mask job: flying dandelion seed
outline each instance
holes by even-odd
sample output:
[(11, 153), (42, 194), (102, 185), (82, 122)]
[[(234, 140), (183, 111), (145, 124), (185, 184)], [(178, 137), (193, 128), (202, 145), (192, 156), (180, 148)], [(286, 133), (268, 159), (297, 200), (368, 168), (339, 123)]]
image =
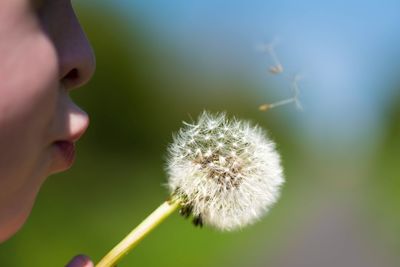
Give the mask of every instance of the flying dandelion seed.
[[(298, 82), (301, 78), (301, 76), (296, 74), (291, 81), (291, 85), (292, 97), (271, 103), (264, 103), (258, 107), (259, 111), (265, 112), (273, 108), (282, 106), (293, 103), (298, 110), (304, 110), (300, 102), (299, 97), (300, 92)], [(281, 64), (275, 51), (275, 47), (278, 43), (278, 39), (276, 38), (270, 43), (258, 45), (258, 50), (269, 55), (272, 59), (275, 64), (269, 67), (269, 72), (272, 74), (279, 74), (283, 73), (284, 69), (282, 64)]]
[(268, 70), (270, 73), (275, 75), (280, 74), (284, 71), (283, 65), (281, 64), (279, 59), (275, 51), (275, 48), (279, 41), (278, 38), (275, 38), (272, 42), (263, 44), (261, 44), (257, 46), (258, 50), (269, 55), (271, 58), (273, 62), (273, 66), (272, 64), (268, 69)]
[(283, 106), (289, 104), (294, 103), (297, 109), (302, 111), (303, 107), (299, 99), (300, 92), (298, 82), (302, 77), (299, 75), (295, 75), (291, 83), (291, 85), (292, 97), (278, 101), (276, 102), (263, 104), (259, 106), (259, 110), (264, 112), (276, 107)]

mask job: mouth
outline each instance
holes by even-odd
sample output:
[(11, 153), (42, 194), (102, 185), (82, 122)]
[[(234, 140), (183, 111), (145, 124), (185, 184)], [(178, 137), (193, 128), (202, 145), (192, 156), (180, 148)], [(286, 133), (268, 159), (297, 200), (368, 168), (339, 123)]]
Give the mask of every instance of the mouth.
[(72, 166), (75, 159), (75, 145), (73, 142), (67, 141), (57, 141), (54, 143), (56, 147), (56, 157), (58, 169), (58, 171), (60, 171), (68, 169)]

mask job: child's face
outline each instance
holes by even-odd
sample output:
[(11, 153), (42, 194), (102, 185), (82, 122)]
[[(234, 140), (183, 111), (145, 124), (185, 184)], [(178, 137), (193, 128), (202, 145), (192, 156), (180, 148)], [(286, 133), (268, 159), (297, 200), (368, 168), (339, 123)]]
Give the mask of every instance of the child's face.
[(18, 230), (28, 216), (39, 188), (48, 175), (68, 169), (73, 161), (74, 142), (85, 132), (89, 122), (88, 116), (71, 101), (68, 94), (69, 90), (78, 87), (88, 81), (94, 72), (95, 62), (91, 48), (74, 14), (69, 0), (0, 0), (0, 7), (0, 242), (5, 240)]

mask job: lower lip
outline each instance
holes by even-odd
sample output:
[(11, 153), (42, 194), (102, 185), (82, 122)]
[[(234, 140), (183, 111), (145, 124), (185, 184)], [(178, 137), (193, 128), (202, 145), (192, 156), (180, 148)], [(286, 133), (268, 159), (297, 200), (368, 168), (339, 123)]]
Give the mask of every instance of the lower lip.
[(75, 147), (74, 143), (66, 141), (58, 141), (55, 143), (61, 155), (63, 163), (65, 164), (65, 168), (67, 168), (71, 167), (74, 161), (75, 157)]

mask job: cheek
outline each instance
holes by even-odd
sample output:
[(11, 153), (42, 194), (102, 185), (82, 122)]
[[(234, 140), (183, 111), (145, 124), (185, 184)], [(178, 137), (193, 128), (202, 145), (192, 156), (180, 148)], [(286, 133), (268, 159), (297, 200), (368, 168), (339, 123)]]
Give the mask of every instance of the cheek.
[[(22, 14), (20, 8), (8, 10), (9, 17), (3, 15), (0, 3), (0, 157), (0, 242), (12, 234), (22, 225), (29, 213), (42, 182), (48, 174), (51, 127), (55, 116), (55, 112), (59, 97), (58, 60), (56, 51), (52, 43), (39, 26), (35, 15), (28, 12)], [(11, 0), (7, 3), (16, 3)]]
[(0, 192), (3, 198), (8, 199), (20, 197), (21, 202), (25, 200), (30, 202), (36, 193), (43, 179), (46, 175), (46, 148), (49, 144), (47, 139), (56, 108), (58, 96), (58, 69), (57, 56), (53, 46), (46, 36), (39, 31), (23, 35), (19, 38), (8, 40), (15, 47), (9, 51), (0, 51), (1, 56), (6, 56), (0, 64), (1, 81), (5, 81), (0, 86), (0, 149), (8, 153), (0, 153), (0, 188), (7, 188), (6, 192)]

